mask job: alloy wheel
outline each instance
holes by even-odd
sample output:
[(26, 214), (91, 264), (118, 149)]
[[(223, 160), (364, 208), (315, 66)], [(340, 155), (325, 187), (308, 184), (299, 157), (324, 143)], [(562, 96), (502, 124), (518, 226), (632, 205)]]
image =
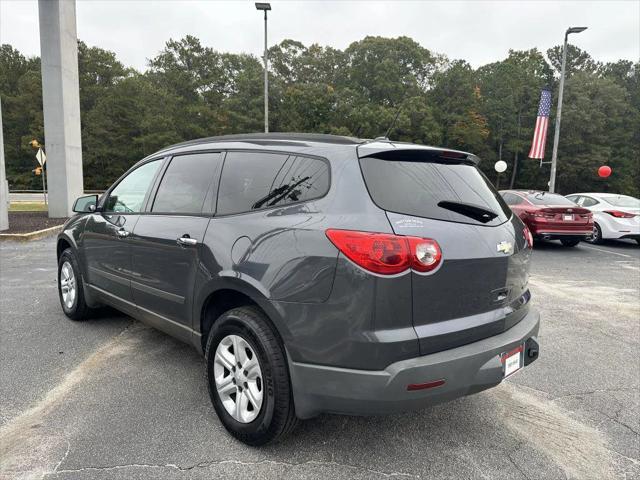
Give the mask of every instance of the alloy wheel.
[(60, 287), (63, 303), (69, 310), (73, 307), (77, 294), (77, 284), (73, 269), (69, 261), (65, 261), (60, 270)]

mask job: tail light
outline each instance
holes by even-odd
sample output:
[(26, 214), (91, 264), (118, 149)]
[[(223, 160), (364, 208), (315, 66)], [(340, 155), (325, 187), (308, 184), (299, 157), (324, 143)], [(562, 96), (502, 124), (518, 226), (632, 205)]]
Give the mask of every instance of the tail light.
[(326, 234), (329, 240), (349, 259), (366, 270), (383, 275), (391, 275), (401, 273), (410, 269), (420, 272), (428, 272), (433, 270), (440, 264), (442, 257), (441, 249), (435, 240), (426, 238), (367, 232), (331, 229), (327, 229)]
[(636, 216), (635, 214), (614, 210), (610, 211), (605, 211), (605, 213), (606, 213), (613, 216), (617, 218), (632, 218)]
[(523, 231), (523, 235), (526, 243), (529, 248), (533, 248), (533, 236), (529, 228), (525, 225)]

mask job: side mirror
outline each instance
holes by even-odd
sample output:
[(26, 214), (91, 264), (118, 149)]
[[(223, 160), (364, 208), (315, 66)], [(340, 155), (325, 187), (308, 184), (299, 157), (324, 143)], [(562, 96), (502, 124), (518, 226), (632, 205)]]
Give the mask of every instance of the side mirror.
[(72, 210), (77, 213), (91, 213), (96, 211), (98, 199), (98, 195), (88, 195), (77, 198), (74, 204)]

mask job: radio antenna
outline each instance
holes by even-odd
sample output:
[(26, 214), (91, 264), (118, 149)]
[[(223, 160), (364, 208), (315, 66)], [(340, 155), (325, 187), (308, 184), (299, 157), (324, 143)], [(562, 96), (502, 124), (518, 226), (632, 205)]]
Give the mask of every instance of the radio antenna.
[(389, 135), (394, 127), (401, 112), (404, 103), (404, 99), (398, 107), (396, 114), (385, 134), (384, 137), (388, 139)]

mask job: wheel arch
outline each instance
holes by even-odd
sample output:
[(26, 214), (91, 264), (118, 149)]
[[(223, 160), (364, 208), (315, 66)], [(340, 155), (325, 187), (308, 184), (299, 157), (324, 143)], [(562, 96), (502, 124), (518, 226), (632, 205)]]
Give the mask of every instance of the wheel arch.
[(204, 352), (209, 332), (216, 321), (223, 313), (231, 309), (242, 306), (254, 306), (264, 314), (273, 328), (274, 333), (286, 351), (284, 339), (287, 333), (284, 326), (283, 315), (279, 308), (270, 301), (265, 295), (252, 285), (238, 278), (224, 278), (217, 281), (205, 290), (206, 294), (198, 295), (202, 299), (198, 304), (195, 313), (194, 331), (199, 334), (200, 338), (196, 346)]
[(76, 251), (76, 245), (72, 238), (65, 234), (61, 234), (57, 239), (56, 250), (56, 257), (58, 261), (61, 255), (67, 248), (71, 248)]

